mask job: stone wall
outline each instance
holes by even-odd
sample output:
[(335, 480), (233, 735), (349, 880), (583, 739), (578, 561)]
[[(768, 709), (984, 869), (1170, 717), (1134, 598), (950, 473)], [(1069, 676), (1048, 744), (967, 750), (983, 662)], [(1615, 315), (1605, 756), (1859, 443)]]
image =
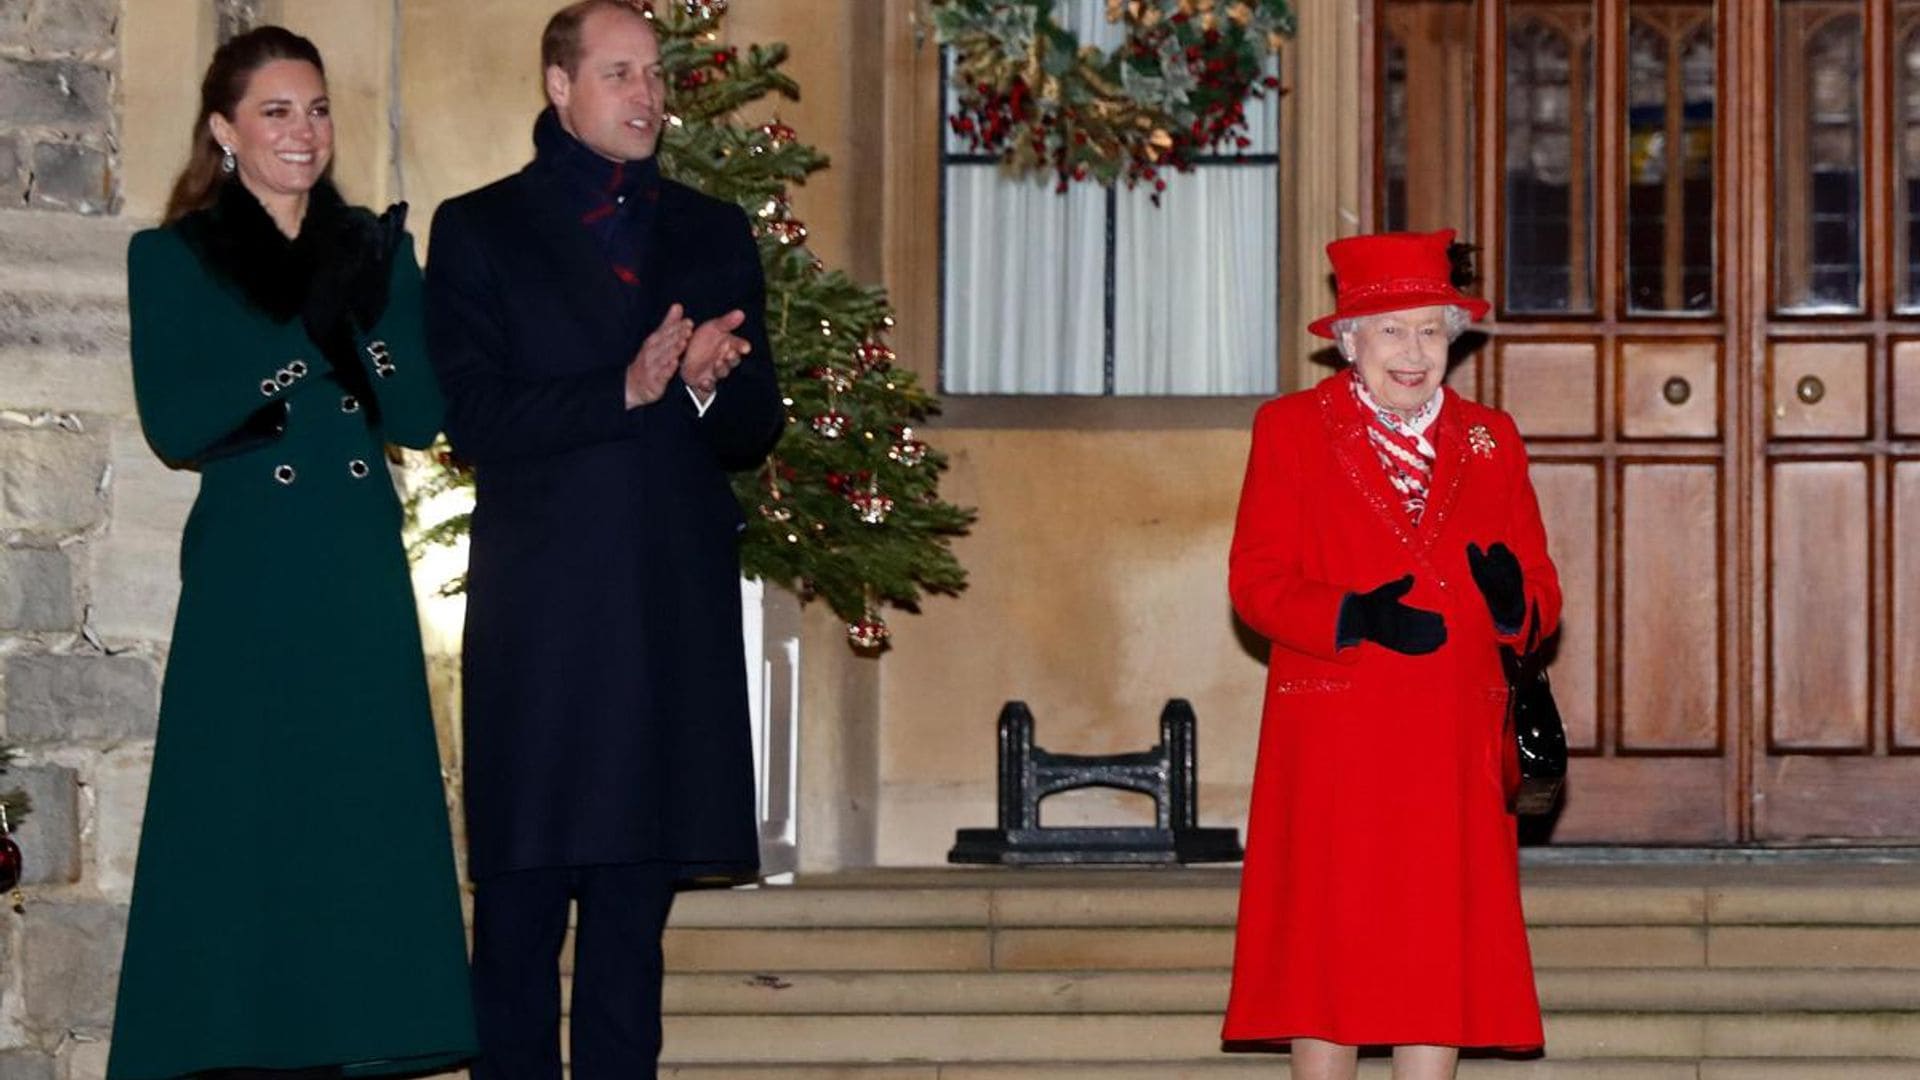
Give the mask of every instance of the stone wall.
[(0, 212), (0, 724), (24, 758), (7, 776), (31, 793), (35, 808), (17, 835), (28, 862), (25, 914), (0, 909), (0, 1080), (79, 1080), (101, 1076), (158, 705), (159, 678), (176, 595), (175, 544), (195, 484), (160, 467), (145, 446), (134, 418), (128, 366), (123, 262), (130, 225), (116, 218), (14, 210)]
[(0, 204), (95, 214), (114, 211), (118, 202), (115, 96), (119, 62), (117, 42), (121, 0), (5, 0), (0, 3)]
[(108, 216), (119, 207), (120, 0), (0, 0), (0, 217), (0, 730), (24, 755), (7, 777), (31, 794), (35, 809), (18, 833), (28, 864), (25, 911), (0, 910), (0, 1080), (89, 1080), (102, 1074), (175, 589), (174, 545), (194, 484), (154, 463), (135, 422), (128, 370), (123, 264), (130, 224)]

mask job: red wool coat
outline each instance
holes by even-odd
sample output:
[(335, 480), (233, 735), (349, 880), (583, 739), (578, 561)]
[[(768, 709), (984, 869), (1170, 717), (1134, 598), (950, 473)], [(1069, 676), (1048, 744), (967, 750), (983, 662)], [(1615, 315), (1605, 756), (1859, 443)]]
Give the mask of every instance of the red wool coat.
[[(1519, 893), (1515, 821), (1504, 809), (1500, 762), (1505, 687), (1497, 649), (1501, 639), (1468, 569), (1466, 546), (1504, 542), (1517, 555), (1542, 637), (1555, 629), (1561, 598), (1520, 437), (1510, 417), (1449, 392), (1429, 434), (1437, 454), (1428, 507), (1418, 528), (1411, 524), (1368, 442), (1365, 417), (1342, 373), (1263, 406), (1257, 417), (1230, 557), (1230, 593), (1239, 616), (1272, 643), (1240, 901), (1232, 991), (1222, 1037), (1230, 1041), (1283, 1041), (1300, 1035), (1355, 1045), (1416, 1043), (1532, 1049), (1543, 1040)], [(1448, 641), (1433, 654), (1406, 657), (1369, 642), (1338, 650), (1335, 625), (1342, 598), (1412, 573), (1416, 582), (1403, 602), (1444, 615)]]

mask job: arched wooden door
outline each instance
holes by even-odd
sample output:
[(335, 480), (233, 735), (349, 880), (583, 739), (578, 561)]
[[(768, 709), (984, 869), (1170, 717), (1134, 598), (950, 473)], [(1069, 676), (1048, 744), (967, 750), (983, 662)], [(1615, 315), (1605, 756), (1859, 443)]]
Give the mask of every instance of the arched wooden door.
[(1525, 431), (1569, 605), (1553, 674), (1578, 760), (1555, 842), (1710, 843), (1920, 838), (1920, 231), (1920, 0), (1376, 0), (1370, 18), (1375, 228), (1460, 227), (1478, 247), (1483, 290), (1496, 302), (1493, 340), (1452, 373), (1457, 389), (1511, 411)]

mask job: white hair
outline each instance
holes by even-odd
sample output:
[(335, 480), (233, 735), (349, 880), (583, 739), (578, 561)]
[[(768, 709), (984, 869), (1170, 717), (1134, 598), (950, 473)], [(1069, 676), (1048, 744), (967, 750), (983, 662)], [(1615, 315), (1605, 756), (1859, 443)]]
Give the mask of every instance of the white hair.
[[(1349, 362), (1353, 359), (1352, 337), (1369, 321), (1382, 315), (1361, 315), (1337, 319), (1329, 326), (1343, 358)], [(1444, 306), (1444, 317), (1449, 342), (1455, 341), (1472, 321), (1470, 313), (1462, 306), (1449, 304)]]

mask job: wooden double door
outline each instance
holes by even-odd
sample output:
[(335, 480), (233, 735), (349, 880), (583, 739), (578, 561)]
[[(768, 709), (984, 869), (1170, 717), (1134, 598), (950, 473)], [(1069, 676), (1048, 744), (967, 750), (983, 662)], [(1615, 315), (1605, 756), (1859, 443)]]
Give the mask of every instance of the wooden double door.
[(1511, 412), (1525, 434), (1568, 604), (1552, 675), (1576, 756), (1568, 801), (1551, 834), (1556, 843), (1910, 842), (1920, 837), (1920, 206), (1920, 1), (1861, 0), (1377, 0), (1366, 8), (1373, 229), (1458, 227), (1477, 248), (1478, 288), (1496, 302), (1490, 340), (1471, 351), (1450, 376), (1457, 389)]

